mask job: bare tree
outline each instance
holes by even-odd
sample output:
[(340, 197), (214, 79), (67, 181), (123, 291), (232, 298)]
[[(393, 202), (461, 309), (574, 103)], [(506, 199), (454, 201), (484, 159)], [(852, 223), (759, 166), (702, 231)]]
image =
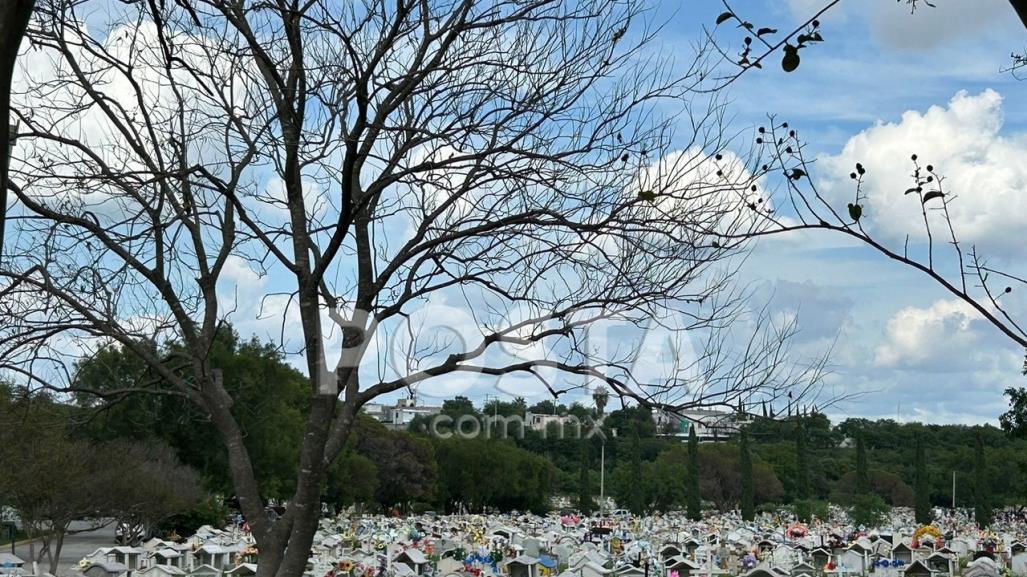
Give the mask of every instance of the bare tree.
[(11, 0), (0, 6), (0, 68), (0, 146), (4, 147), (0, 152), (0, 246), (2, 248), (6, 226), (6, 210), (8, 202), (8, 183), (9, 149), (14, 139), (13, 128), (9, 123), (10, 113), (10, 98), (11, 82), (19, 49), (35, 3), (35, 0)]
[[(619, 398), (671, 410), (695, 407), (742, 408), (759, 403), (812, 401), (822, 388), (823, 359), (797, 365), (786, 344), (796, 324), (779, 324), (765, 309), (746, 315), (748, 292), (733, 285), (733, 271), (745, 254), (746, 238), (762, 229), (760, 182), (740, 158), (725, 153), (721, 105), (690, 95), (686, 88), (705, 72), (702, 57), (683, 77), (670, 74), (639, 2), (632, 0), (277, 1), (251, 4), (216, 0), (130, 2), (98, 16), (89, 0), (45, 0), (28, 32), (34, 46), (14, 95), (22, 140), (16, 152), (14, 232), (0, 270), (0, 366), (28, 384), (74, 393), (70, 371), (75, 359), (113, 341), (138, 355), (147, 367), (137, 384), (102, 395), (157, 394), (187, 397), (208, 413), (227, 449), (235, 491), (260, 548), (259, 576), (302, 574), (317, 526), (321, 480), (344, 446), (359, 408), (379, 396), (435, 379), (526, 377), (556, 395), (601, 384)], [(267, 519), (236, 410), (208, 353), (221, 326), (251, 310), (257, 300), (261, 316), (280, 316), (280, 346), (303, 359), (311, 394), (295, 489), (284, 516)], [(674, 345), (691, 342), (694, 354), (660, 363), (639, 354), (650, 331)], [(248, 293), (228, 269), (270, 279), (259, 297)], [(688, 145), (671, 150), (672, 128), (686, 125)], [(599, 335), (612, 324), (628, 331)]]
[[(916, 154), (911, 154), (910, 179), (905, 195), (919, 207), (922, 218), (911, 233), (926, 239), (925, 250), (911, 249), (909, 233), (901, 246), (894, 246), (874, 232), (872, 225), (864, 226), (866, 201), (863, 189), (864, 176), (869, 168), (857, 162), (850, 175), (853, 185), (851, 200), (843, 206), (817, 188), (814, 161), (805, 152), (806, 144), (793, 127), (770, 116), (769, 126), (760, 128), (753, 141), (761, 152), (752, 157), (751, 171), (773, 182), (767, 188), (777, 188), (776, 202), (790, 209), (784, 216), (769, 210), (758, 210), (766, 226), (754, 231), (724, 236), (725, 242), (739, 242), (743, 239), (806, 230), (828, 230), (841, 233), (872, 248), (888, 258), (920, 271), (949, 293), (970, 306), (1014, 343), (1027, 349), (1027, 326), (1005, 307), (1001, 299), (1017, 286), (1027, 285), (1027, 276), (997, 269), (972, 245), (962, 242), (948, 208), (957, 196), (944, 188), (943, 168), (919, 160)], [(747, 15), (725, 0), (724, 9), (715, 24), (736, 23), (743, 36), (741, 52), (735, 54), (707, 28), (706, 36), (720, 58), (712, 66), (716, 71), (691, 88), (697, 92), (720, 92), (745, 74), (760, 68), (776, 54), (782, 54), (781, 67), (789, 73), (799, 65), (799, 51), (822, 41), (819, 18), (842, 0), (828, 0), (797, 27), (783, 34), (775, 28), (754, 24)], [(1013, 52), (1011, 65), (1002, 71), (1016, 75), (1025, 63), (1024, 55)], [(1027, 2), (1010, 0), (1010, 4), (1027, 28)], [(920, 0), (904, 0), (913, 13), (920, 6), (934, 7), (933, 3)]]

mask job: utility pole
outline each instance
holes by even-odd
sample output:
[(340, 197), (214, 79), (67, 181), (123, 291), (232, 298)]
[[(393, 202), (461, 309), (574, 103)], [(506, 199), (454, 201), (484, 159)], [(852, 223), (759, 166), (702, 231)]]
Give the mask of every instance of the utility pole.
[(602, 517), (605, 503), (605, 483), (604, 485), (605, 477), (605, 437), (603, 437), (601, 445), (601, 454), (600, 497), (600, 515)]
[(956, 507), (956, 472), (957, 471), (953, 470), (952, 475), (952, 508), (955, 509)]

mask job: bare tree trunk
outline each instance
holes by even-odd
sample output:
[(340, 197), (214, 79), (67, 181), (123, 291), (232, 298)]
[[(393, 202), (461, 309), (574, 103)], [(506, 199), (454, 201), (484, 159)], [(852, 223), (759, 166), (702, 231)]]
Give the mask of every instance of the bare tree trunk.
[(0, 185), (0, 260), (2, 255), (6, 225), (6, 212), (8, 193), (8, 181), (9, 155), (7, 151), (11, 140), (10, 123), (10, 95), (13, 72), (20, 46), (36, 0), (6, 0), (0, 4), (0, 148)]
[(1012, 6), (1018, 15), (1025, 28), (1027, 28), (1027, 0), (1009, 0)]
[(58, 575), (58, 569), (60, 561), (63, 544), (66, 535), (67, 527), (67, 526), (58, 530), (55, 533), (52, 537), (50, 556), (50, 568), (49, 570), (52, 575)]

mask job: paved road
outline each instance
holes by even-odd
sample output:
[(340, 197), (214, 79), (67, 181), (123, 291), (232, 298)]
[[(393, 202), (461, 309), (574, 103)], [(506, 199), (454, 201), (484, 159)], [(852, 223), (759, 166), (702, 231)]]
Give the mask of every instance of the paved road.
[[(58, 570), (58, 575), (67, 577), (76, 566), (79, 560), (100, 547), (111, 546), (115, 545), (115, 538), (113, 524), (97, 530), (90, 531), (68, 536), (65, 540), (61, 555), (61, 560)], [(29, 544), (23, 543), (16, 546), (16, 554), (26, 560), (30, 557), (29, 552)], [(79, 530), (89, 527), (84, 523), (75, 522), (71, 525), (71, 530)], [(48, 572), (48, 567), (45, 563), (40, 566), (40, 573)], [(9, 548), (5, 547), (3, 552), (10, 552)]]

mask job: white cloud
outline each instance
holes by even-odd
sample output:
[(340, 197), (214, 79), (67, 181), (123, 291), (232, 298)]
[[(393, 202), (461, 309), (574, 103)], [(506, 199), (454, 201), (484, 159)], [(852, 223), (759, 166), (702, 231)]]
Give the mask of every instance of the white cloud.
[[(949, 208), (960, 241), (982, 245), (988, 255), (1022, 254), (1021, 232), (1027, 227), (1027, 205), (1022, 200), (1027, 183), (1027, 134), (1002, 135), (1002, 97), (991, 89), (976, 95), (958, 92), (945, 107), (932, 105), (926, 112), (906, 111), (899, 122), (877, 124), (850, 138), (839, 155), (824, 160), (824, 175), (830, 175), (825, 187), (838, 202), (851, 202), (853, 187), (847, 176), (858, 161), (868, 169), (864, 187), (867, 198), (867, 217), (863, 223), (892, 241), (903, 241), (908, 234), (913, 242), (926, 241), (919, 201), (915, 195), (905, 195), (904, 191), (912, 186), (912, 154), (917, 154), (922, 167), (931, 164), (944, 178), (943, 188), (951, 200)], [(944, 243), (947, 232), (939, 210), (929, 211), (936, 244)], [(940, 208), (940, 202), (932, 201), (930, 207)]]
[(947, 372), (967, 370), (981, 370), (1008, 361), (1004, 352), (987, 342), (991, 328), (970, 305), (960, 300), (938, 300), (926, 308), (906, 307), (899, 310), (888, 322), (885, 330), (884, 341), (877, 346), (874, 359), (876, 367), (898, 369), (915, 369), (928, 372)]

